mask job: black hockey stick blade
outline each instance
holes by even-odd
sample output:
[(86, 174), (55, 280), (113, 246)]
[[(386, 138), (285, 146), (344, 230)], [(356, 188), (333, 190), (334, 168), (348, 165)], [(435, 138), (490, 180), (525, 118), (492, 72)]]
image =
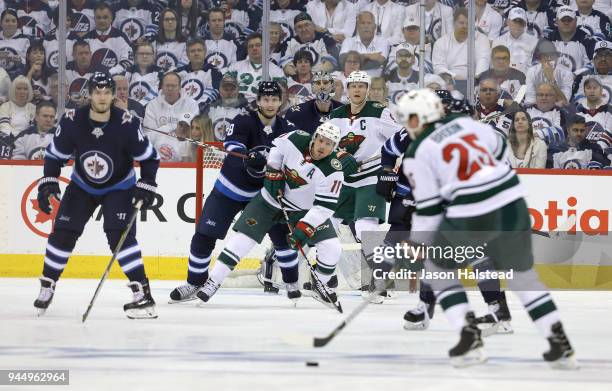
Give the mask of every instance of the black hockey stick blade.
[(315, 337), (313, 341), (313, 346), (316, 348), (324, 347), (325, 346), (344, 328), (347, 324), (346, 320), (345, 320), (334, 329), (328, 336), (320, 338), (321, 337)]

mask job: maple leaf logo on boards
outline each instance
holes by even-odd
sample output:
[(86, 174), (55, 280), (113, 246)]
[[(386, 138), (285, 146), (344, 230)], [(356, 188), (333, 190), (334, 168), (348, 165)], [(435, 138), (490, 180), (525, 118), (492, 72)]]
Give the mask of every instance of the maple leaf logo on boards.
[(55, 198), (51, 196), (51, 204), (52, 210), (50, 215), (43, 212), (40, 208), (39, 203), (37, 199), (29, 199), (30, 202), (33, 209), (37, 212), (35, 218), (34, 223), (45, 223), (48, 221), (54, 222), (56, 217), (60, 202)]
[(301, 177), (295, 169), (291, 169), (291, 170), (286, 167), (284, 169), (284, 173), (286, 182), (289, 186), (291, 189), (295, 189), (305, 185), (308, 183), (306, 180)]

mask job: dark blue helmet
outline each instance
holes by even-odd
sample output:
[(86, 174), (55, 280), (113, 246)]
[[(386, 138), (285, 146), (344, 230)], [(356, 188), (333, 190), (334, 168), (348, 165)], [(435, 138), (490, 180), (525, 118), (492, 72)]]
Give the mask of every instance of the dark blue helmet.
[(282, 100), (282, 91), (280, 87), (277, 82), (273, 81), (261, 81), (258, 88), (257, 99), (263, 96), (276, 96)]
[(90, 95), (94, 88), (100, 89), (109, 88), (115, 94), (115, 83), (111, 76), (106, 72), (100, 72), (98, 71), (93, 73), (88, 82), (88, 87)]

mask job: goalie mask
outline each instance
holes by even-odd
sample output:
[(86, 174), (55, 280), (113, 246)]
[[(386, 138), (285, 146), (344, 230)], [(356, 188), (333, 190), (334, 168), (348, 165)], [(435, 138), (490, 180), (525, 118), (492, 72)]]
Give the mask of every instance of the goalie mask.
[[(327, 72), (322, 71), (318, 71), (314, 73), (312, 83), (312, 89), (317, 101), (325, 103), (329, 102), (333, 96), (334, 85), (334, 81), (332, 76)], [(317, 85), (316, 82), (322, 82)], [(323, 83), (327, 81), (327, 84)]]

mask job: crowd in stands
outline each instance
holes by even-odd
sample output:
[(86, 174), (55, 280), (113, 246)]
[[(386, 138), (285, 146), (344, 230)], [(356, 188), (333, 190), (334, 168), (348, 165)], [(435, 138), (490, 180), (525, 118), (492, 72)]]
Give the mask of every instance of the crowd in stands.
[[(140, 117), (163, 161), (193, 161), (195, 151), (184, 141), (162, 135), (158, 131), (205, 141), (223, 141), (229, 125), (236, 114), (253, 108), (263, 64), (267, 63), (271, 79), (279, 82), (284, 92), (283, 110), (313, 98), (311, 79), (315, 71), (327, 71), (335, 77), (335, 100), (347, 102), (345, 79), (354, 70), (365, 70), (373, 78), (368, 98), (392, 107), (405, 92), (418, 87), (419, 71), (425, 72), (425, 87), (450, 91), (458, 97), (466, 95), (468, 76), (468, 12), (463, 0), (426, 0), (425, 25), (421, 25), (419, 0), (272, 0), (270, 18), (270, 59), (262, 58), (262, 0), (68, 0), (66, 31), (66, 108), (73, 109), (88, 104), (87, 80), (95, 70), (109, 71), (117, 85), (116, 105)], [(474, 0), (477, 30), (475, 36), (475, 117), (492, 125), (508, 139), (513, 167), (598, 169), (609, 167), (612, 156), (612, 113), (609, 106), (612, 87), (612, 0)], [(40, 159), (53, 132), (59, 88), (57, 31), (59, 15), (58, 0), (0, 0), (0, 159)], [(425, 30), (426, 42), (423, 53), (418, 46), (421, 28)], [(525, 91), (523, 102), (513, 102)]]

